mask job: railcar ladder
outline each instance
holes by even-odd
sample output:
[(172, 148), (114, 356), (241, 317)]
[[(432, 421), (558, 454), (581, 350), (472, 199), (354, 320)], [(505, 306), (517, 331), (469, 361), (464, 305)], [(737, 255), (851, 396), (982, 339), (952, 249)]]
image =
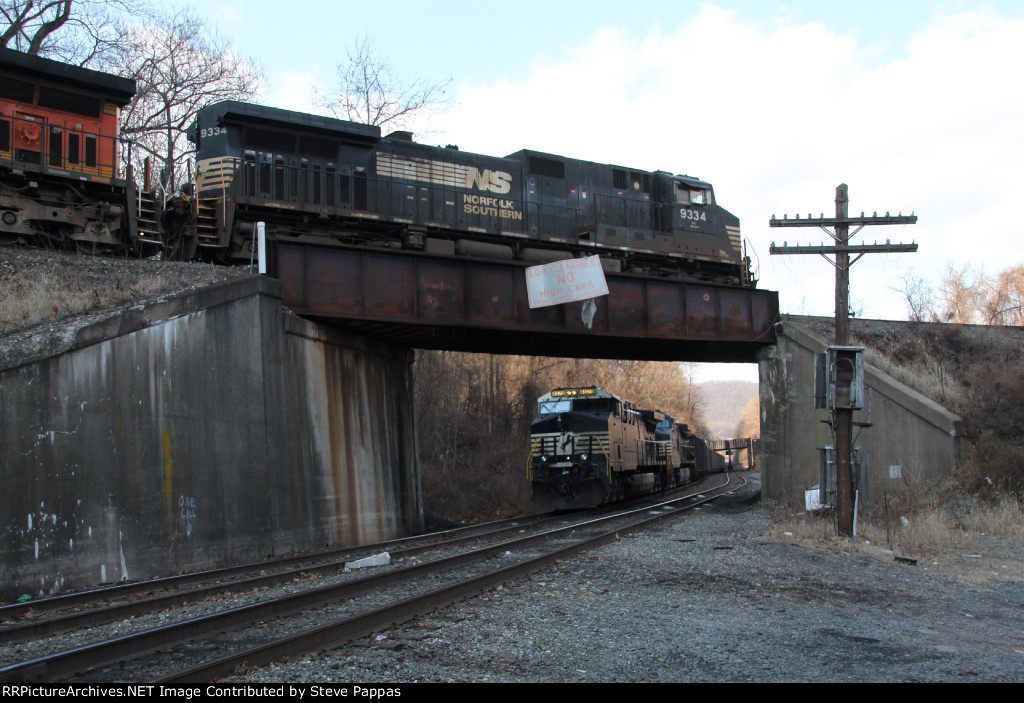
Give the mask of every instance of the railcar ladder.
[(162, 244), (162, 233), (159, 218), (156, 195), (153, 191), (139, 191), (138, 200), (137, 232), (140, 242), (144, 244), (155, 245)]
[(196, 223), (196, 231), (198, 247), (219, 248), (220, 244), (217, 231), (216, 205), (220, 200), (215, 198), (197, 200)]

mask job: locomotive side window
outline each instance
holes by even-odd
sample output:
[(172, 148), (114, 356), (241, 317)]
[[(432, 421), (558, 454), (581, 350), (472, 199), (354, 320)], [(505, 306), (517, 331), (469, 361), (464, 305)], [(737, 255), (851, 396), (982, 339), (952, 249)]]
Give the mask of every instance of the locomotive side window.
[(3, 118), (0, 122), (0, 151), (10, 151), (10, 121)]
[(708, 205), (712, 204), (710, 191), (706, 189), (696, 188), (684, 183), (676, 182), (676, 199), (678, 204), (685, 205)]

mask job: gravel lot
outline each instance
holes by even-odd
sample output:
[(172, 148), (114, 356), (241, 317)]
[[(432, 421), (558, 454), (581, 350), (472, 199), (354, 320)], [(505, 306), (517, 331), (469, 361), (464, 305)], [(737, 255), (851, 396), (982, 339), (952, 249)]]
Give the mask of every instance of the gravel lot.
[[(505, 587), (362, 642), (262, 670), (234, 680), (273, 682), (689, 682), (693, 681), (770, 682), (919, 682), (1024, 681), (1024, 573), (1019, 560), (955, 553), (910, 565), (848, 552), (840, 539), (822, 549), (767, 538), (770, 524), (755, 492), (718, 506), (706, 508), (651, 531), (628, 536), (617, 543)], [(965, 560), (991, 577), (968, 579), (979, 583), (970, 586), (952, 577), (956, 561)], [(1022, 545), (1009, 545), (1019, 559)]]

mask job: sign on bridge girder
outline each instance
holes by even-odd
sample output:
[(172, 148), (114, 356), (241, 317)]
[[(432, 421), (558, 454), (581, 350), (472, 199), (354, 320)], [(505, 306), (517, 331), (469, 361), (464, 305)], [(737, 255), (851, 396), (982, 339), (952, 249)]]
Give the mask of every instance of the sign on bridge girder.
[(525, 272), (528, 292), (529, 308), (537, 308), (583, 300), (609, 294), (608, 288), (599, 257), (596, 255), (591, 257), (563, 260), (526, 268)]

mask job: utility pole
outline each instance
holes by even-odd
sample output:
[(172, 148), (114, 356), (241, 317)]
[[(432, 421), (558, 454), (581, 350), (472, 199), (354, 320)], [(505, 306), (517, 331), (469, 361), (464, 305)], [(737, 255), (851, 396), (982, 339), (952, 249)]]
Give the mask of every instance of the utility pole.
[[(820, 227), (835, 241), (834, 245), (789, 246), (787, 241), (783, 246), (770, 245), (770, 254), (819, 254), (836, 268), (835, 302), (835, 346), (847, 347), (849, 339), (849, 268), (866, 253), (884, 253), (917, 252), (917, 244), (874, 244), (850, 245), (850, 226), (855, 225), (854, 236), (866, 225), (884, 225), (915, 224), (918, 218), (914, 215), (880, 216), (876, 213), (872, 216), (848, 217), (848, 185), (840, 184), (836, 189), (835, 218), (800, 218), (790, 219), (786, 216), (780, 220), (773, 215), (770, 227)], [(836, 495), (838, 527), (840, 535), (853, 536), (853, 497), (851, 464), (852, 444), (853, 408), (837, 406), (832, 408), (836, 453), (837, 491)], [(835, 260), (831, 259), (826, 254), (832, 254)], [(857, 255), (851, 260), (851, 254)]]

